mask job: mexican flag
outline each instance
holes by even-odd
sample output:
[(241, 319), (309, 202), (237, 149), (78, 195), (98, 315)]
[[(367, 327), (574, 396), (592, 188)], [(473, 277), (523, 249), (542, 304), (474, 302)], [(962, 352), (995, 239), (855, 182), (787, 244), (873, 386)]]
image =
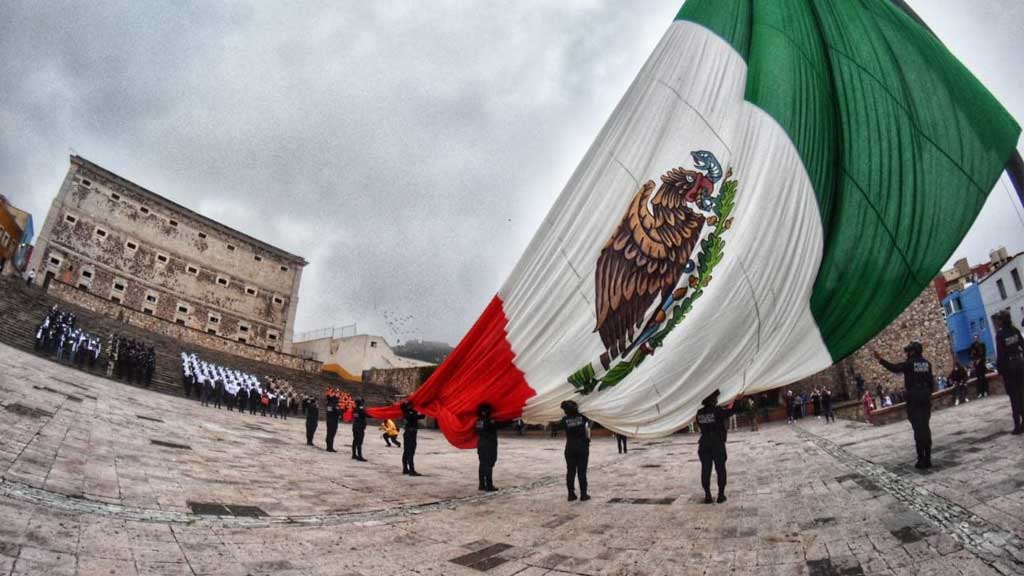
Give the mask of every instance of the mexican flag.
[[(668, 434), (690, 423), (705, 395), (720, 388), (722, 399), (787, 385), (828, 367), (859, 348), (895, 318), (926, 287), (966, 234), (1017, 145), (1020, 128), (994, 97), (916, 20), (887, 0), (691, 0), (684, 5), (567, 184), (507, 281), (453, 353), (410, 399), (415, 408), (437, 418), (449, 441), (462, 448), (476, 445), (473, 427), (478, 404), (491, 403), (499, 420), (521, 417), (536, 424), (558, 419), (562, 400), (575, 399), (586, 416), (617, 432), (646, 438)], [(397, 415), (395, 407), (371, 411), (377, 415)]]

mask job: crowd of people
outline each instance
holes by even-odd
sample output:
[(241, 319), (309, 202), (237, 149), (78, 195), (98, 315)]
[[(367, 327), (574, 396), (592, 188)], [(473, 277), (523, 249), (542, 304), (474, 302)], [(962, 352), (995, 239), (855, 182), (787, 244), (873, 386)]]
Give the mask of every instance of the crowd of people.
[(182, 381), (186, 397), (196, 399), (203, 405), (243, 413), (247, 411), (251, 415), (258, 413), (265, 417), (286, 419), (290, 416), (297, 416), (303, 402), (308, 396), (298, 394), (290, 383), (284, 379), (269, 377), (261, 378), (246, 372), (203, 360), (196, 352), (181, 352)]
[(47, 314), (37, 327), (35, 334), (35, 350), (48, 353), (55, 356), (58, 362), (67, 362), (80, 368), (95, 368), (99, 363), (102, 352), (102, 344), (99, 336), (94, 335), (77, 325), (77, 319), (73, 313), (62, 311), (55, 305)]
[(786, 409), (787, 422), (791, 424), (802, 418), (814, 416), (820, 420), (823, 416), (828, 424), (835, 421), (833, 406), (833, 395), (830, 389), (824, 388), (816, 388), (809, 392), (804, 392), (796, 395), (792, 390), (787, 390), (783, 397)]
[(70, 312), (60, 310), (55, 304), (37, 327), (35, 334), (35, 350), (55, 356), (58, 362), (66, 362), (79, 368), (92, 370), (103, 369), (107, 376), (146, 386), (151, 385), (156, 363), (156, 354), (153, 346), (115, 333), (108, 334), (105, 347), (102, 337), (78, 325), (76, 316)]

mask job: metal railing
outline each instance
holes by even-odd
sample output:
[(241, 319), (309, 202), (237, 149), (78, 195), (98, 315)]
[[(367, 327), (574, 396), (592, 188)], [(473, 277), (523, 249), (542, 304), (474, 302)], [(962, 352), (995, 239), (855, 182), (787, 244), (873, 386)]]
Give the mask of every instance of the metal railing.
[(353, 336), (357, 335), (357, 325), (354, 323), (347, 325), (335, 326), (316, 330), (299, 333), (294, 336), (292, 342), (303, 342), (325, 338), (340, 338)]

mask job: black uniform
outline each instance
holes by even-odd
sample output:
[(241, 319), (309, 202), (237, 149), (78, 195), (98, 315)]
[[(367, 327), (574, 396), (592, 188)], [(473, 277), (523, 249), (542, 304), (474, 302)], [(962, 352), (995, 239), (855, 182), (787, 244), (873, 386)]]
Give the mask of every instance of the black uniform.
[(977, 391), (978, 397), (988, 396), (989, 392), (987, 374), (988, 370), (986, 365), (987, 351), (985, 344), (980, 341), (975, 341), (970, 348), (970, 355), (972, 359), (974, 376), (977, 380)]
[(826, 419), (826, 423), (833, 422), (835, 421), (834, 414), (832, 406), (832, 395), (830, 391), (826, 390), (822, 395), (822, 405), (824, 413)]
[(352, 459), (360, 461), (366, 461), (363, 457), (362, 450), (367, 422), (367, 415), (365, 409), (362, 405), (358, 405), (353, 410), (352, 432), (353, 436), (351, 448), (352, 448)]
[(403, 474), (416, 476), (420, 475), (415, 470), (414, 460), (417, 442), (417, 438), (419, 422), (424, 416), (418, 413), (413, 409), (409, 408), (404, 411), (405, 417), (404, 421), (405, 427), (403, 433), (403, 453), (402, 458), (403, 470)]
[(337, 432), (339, 419), (339, 411), (336, 398), (332, 397), (327, 399), (325, 411), (326, 423), (327, 427), (326, 440), (327, 451), (331, 452), (335, 452), (334, 447), (334, 439)]
[(478, 439), (477, 450), (479, 462), (479, 490), (492, 491), (496, 490), (493, 483), (493, 469), (496, 463), (498, 452), (498, 425), (491, 417), (478, 417), (475, 428)]
[(581, 496), (585, 501), (589, 499), (588, 491), (587, 472), (590, 441), (589, 434), (590, 420), (578, 412), (577, 414), (563, 416), (558, 427), (564, 429), (566, 433), (566, 444), (564, 453), (567, 467), (566, 480), (570, 500), (576, 500), (575, 486), (577, 478)]
[(623, 454), (628, 453), (628, 437), (622, 434), (616, 433), (617, 445), (618, 453)]
[(918, 458), (917, 467), (930, 467), (932, 442), (930, 427), (931, 395), (935, 385), (931, 364), (918, 353), (904, 362), (898, 363), (890, 363), (884, 360), (879, 361), (889, 371), (895, 373), (902, 373), (904, 377), (906, 410), (908, 418), (912, 426)]
[(303, 402), (303, 409), (306, 419), (306, 431), (307, 445), (314, 445), (313, 439), (318, 426), (319, 414), (318, 408), (315, 399), (309, 398)]
[(696, 421), (701, 434), (698, 446), (698, 455), (701, 462), (701, 482), (705, 493), (706, 503), (711, 501), (710, 484), (712, 465), (716, 475), (718, 491), (718, 502), (725, 502), (725, 489), (727, 482), (727, 473), (726, 469), (727, 453), (726, 447), (728, 426), (728, 419), (734, 410), (721, 407), (714, 404), (709, 404), (702, 407), (697, 413)]
[(1002, 376), (1006, 392), (1010, 399), (1013, 422), (1013, 433), (1020, 434), (1024, 429), (1024, 389), (1024, 339), (1018, 329), (1010, 325), (998, 329), (996, 336), (996, 347), (999, 372)]

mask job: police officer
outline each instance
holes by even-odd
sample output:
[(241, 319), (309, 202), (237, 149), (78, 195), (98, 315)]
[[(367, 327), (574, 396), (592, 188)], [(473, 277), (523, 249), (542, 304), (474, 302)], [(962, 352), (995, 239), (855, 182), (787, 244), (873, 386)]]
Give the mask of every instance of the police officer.
[(1003, 311), (997, 317), (996, 350), (997, 354), (998, 370), (1002, 376), (1006, 392), (1010, 399), (1013, 422), (1012, 434), (1017, 435), (1024, 433), (1024, 376), (1024, 340), (1019, 330), (1012, 325), (1011, 316), (1007, 311)]
[(359, 398), (356, 403), (353, 413), (352, 430), (353, 436), (351, 448), (352, 448), (352, 459), (357, 461), (366, 462), (366, 460), (363, 456), (362, 449), (367, 423), (367, 416), (364, 399)]
[(414, 476), (421, 476), (415, 469), (414, 458), (416, 449), (419, 421), (424, 416), (415, 411), (410, 401), (405, 401), (400, 405), (403, 411), (405, 428), (403, 434), (403, 453), (402, 458), (403, 470), (403, 474)]
[(306, 419), (306, 431), (307, 445), (312, 446), (314, 445), (313, 439), (318, 426), (319, 412), (315, 398), (307, 397), (303, 403), (303, 409)]
[(726, 446), (728, 426), (727, 422), (733, 411), (734, 402), (724, 408), (717, 405), (720, 391), (716, 390), (702, 401), (702, 408), (697, 411), (696, 420), (700, 433), (698, 448), (698, 454), (701, 464), (701, 481), (705, 494), (705, 503), (709, 505), (713, 501), (710, 486), (712, 466), (715, 472), (718, 490), (717, 503), (724, 503), (727, 499), (725, 492), (727, 481), (727, 472), (726, 467), (727, 455)]
[(565, 458), (567, 469), (566, 477), (568, 492), (568, 502), (577, 500), (575, 485), (578, 477), (581, 501), (589, 500), (587, 477), (587, 468), (589, 459), (590, 431), (591, 424), (588, 418), (580, 414), (577, 403), (571, 400), (565, 400), (561, 404), (564, 415), (559, 422), (557, 427), (565, 430), (566, 434)]
[(337, 452), (334, 448), (334, 439), (337, 432), (339, 419), (339, 410), (337, 402), (337, 398), (333, 396), (329, 396), (326, 401), (325, 416), (327, 426), (326, 439), (327, 452)]
[(935, 387), (935, 383), (931, 365), (923, 356), (923, 348), (921, 343), (915, 341), (905, 346), (906, 361), (899, 363), (891, 363), (882, 358), (878, 351), (873, 351), (874, 356), (889, 372), (902, 373), (904, 377), (906, 410), (908, 418), (913, 428), (918, 460), (915, 465), (916, 468), (930, 468), (932, 442), (929, 422), (931, 409), (931, 395)]
[(493, 483), (493, 469), (497, 460), (498, 444), (498, 425), (492, 418), (492, 407), (486, 403), (481, 403), (477, 409), (477, 420), (475, 427), (478, 441), (477, 446), (479, 465), (479, 491), (494, 492), (498, 490)]
[(975, 340), (969, 349), (969, 352), (972, 360), (974, 375), (976, 379), (977, 398), (986, 397), (989, 395), (989, 389), (987, 375), (988, 370), (986, 365), (987, 359), (987, 348), (983, 342), (975, 335)]

